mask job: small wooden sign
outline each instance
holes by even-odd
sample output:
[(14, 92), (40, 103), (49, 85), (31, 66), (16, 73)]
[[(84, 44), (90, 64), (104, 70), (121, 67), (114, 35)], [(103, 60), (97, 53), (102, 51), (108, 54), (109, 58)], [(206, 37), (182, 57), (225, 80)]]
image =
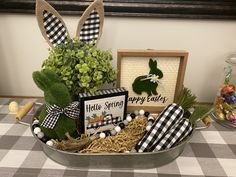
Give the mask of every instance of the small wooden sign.
[(150, 112), (158, 112), (162, 111), (164, 107), (171, 103), (175, 102), (179, 95), (183, 87), (184, 76), (187, 62), (188, 52), (184, 51), (177, 51), (155, 50), (149, 50), (122, 49), (118, 50), (117, 63), (118, 74), (117, 81), (117, 87), (125, 87), (129, 91), (128, 104), (128, 111), (131, 112), (135, 110), (143, 109)]
[(98, 132), (111, 129), (118, 123), (123, 121), (126, 117), (127, 100), (128, 96), (128, 91), (124, 88), (113, 88), (115, 89), (110, 89), (102, 90), (95, 94), (87, 93), (80, 93), (79, 95), (80, 109), (80, 113), (79, 126), (80, 132), (87, 134), (93, 134), (94, 132)]

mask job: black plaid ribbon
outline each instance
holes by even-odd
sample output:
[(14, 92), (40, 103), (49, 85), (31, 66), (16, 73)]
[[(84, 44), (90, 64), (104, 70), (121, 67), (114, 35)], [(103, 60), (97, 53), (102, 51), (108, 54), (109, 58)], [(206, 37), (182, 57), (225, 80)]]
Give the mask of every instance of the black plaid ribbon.
[(54, 104), (55, 105), (51, 105), (46, 103), (46, 106), (47, 110), (46, 110), (48, 114), (43, 121), (41, 125), (44, 127), (51, 129), (53, 129), (57, 122), (61, 114), (65, 114), (67, 116), (72, 119), (74, 119), (78, 118), (80, 112), (78, 106), (79, 106), (79, 102), (75, 101), (75, 102), (70, 103), (67, 107), (63, 108), (60, 107)]

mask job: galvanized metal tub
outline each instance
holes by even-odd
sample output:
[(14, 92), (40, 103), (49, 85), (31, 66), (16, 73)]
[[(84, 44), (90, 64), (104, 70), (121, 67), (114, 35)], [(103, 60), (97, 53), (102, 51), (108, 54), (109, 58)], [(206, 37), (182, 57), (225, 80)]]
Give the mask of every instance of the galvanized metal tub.
[(32, 127), (31, 129), (32, 133), (37, 140), (40, 144), (45, 154), (50, 158), (60, 164), (71, 167), (84, 168), (88, 168), (111, 169), (130, 169), (137, 168), (141, 169), (154, 168), (162, 166), (169, 163), (175, 159), (183, 152), (184, 148), (187, 143), (191, 138), (194, 132), (193, 130), (190, 136), (189, 136), (176, 146), (167, 150), (164, 150), (156, 152), (132, 153), (134, 152), (126, 153), (73, 153), (56, 149), (47, 145), (40, 140), (33, 132)]

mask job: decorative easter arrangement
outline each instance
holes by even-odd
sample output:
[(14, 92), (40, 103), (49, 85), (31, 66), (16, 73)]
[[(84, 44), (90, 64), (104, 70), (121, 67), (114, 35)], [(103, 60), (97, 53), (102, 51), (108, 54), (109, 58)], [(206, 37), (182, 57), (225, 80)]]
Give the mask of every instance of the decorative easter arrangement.
[(226, 62), (230, 64), (228, 66), (224, 68), (225, 73), (224, 77), (224, 81), (219, 90), (219, 93), (216, 98), (215, 103), (215, 109), (214, 113), (219, 121), (221, 122), (225, 122), (228, 125), (236, 126), (236, 90), (235, 85), (233, 80), (235, 76), (233, 76), (233, 64), (236, 65), (229, 60)]
[[(37, 0), (36, 9), (39, 26), (44, 37), (52, 48), (48, 57), (43, 63), (42, 70), (33, 72), (33, 79), (37, 86), (44, 92), (45, 104), (41, 109), (32, 124), (32, 130), (36, 137), (49, 146), (59, 150), (77, 153), (102, 153), (114, 152), (118, 153), (131, 152), (154, 152), (172, 148), (180, 143), (192, 133), (196, 120), (207, 115), (210, 111), (206, 107), (196, 106), (196, 98), (189, 89), (184, 87), (176, 102), (168, 105), (157, 117), (142, 109), (126, 114), (128, 91), (124, 88), (117, 88), (100, 90), (100, 87), (106, 83), (113, 83), (115, 80), (116, 70), (109, 64), (112, 57), (110, 52), (99, 50), (96, 45), (101, 35), (104, 15), (102, 0), (96, 0), (86, 9), (79, 22), (76, 39), (71, 39), (65, 25), (61, 17), (56, 10), (43, 0)], [(150, 72), (148, 76), (141, 76), (136, 79), (133, 84), (133, 89), (138, 93), (144, 91), (150, 94), (155, 94), (159, 81), (163, 76), (162, 71), (157, 68), (157, 62), (152, 59), (149, 60)], [(142, 83), (148, 82), (153, 81), (149, 88), (143, 87)]]

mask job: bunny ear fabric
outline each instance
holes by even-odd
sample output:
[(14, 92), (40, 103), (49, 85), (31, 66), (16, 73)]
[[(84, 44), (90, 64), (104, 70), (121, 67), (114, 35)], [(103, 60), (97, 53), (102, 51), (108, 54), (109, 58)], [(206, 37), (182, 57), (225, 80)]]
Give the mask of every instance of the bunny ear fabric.
[(81, 41), (89, 43), (92, 43), (96, 45), (100, 37), (101, 37), (103, 24), (104, 18), (104, 12), (103, 1), (101, 0), (95, 0), (86, 10), (81, 17), (81, 18), (78, 25), (76, 35), (80, 40)]
[(51, 47), (55, 47), (63, 42), (64, 44), (69, 37), (70, 39), (68, 31), (65, 24), (62, 19), (62, 18), (56, 10), (44, 0), (36, 0), (36, 15), (38, 22), (39, 27), (43, 36)]

